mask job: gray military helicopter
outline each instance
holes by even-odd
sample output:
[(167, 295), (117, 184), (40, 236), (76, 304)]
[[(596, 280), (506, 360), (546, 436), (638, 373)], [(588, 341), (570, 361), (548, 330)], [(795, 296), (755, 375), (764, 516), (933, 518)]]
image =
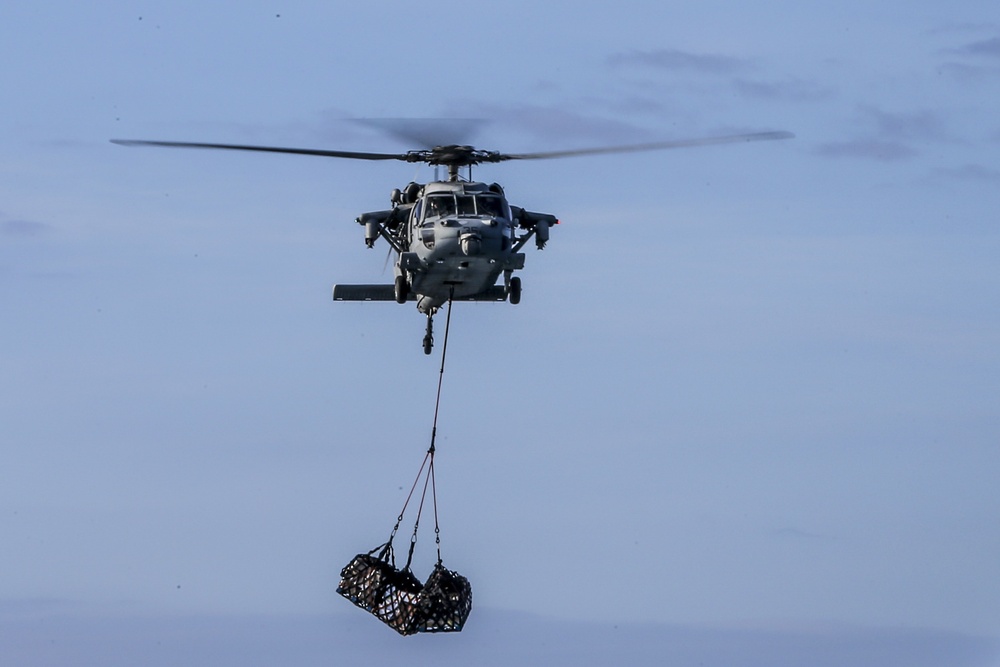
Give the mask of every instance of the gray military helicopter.
[(447, 178), (422, 184), (413, 182), (390, 193), (391, 209), (364, 213), (355, 220), (364, 227), (366, 247), (373, 248), (380, 237), (386, 241), (395, 255), (393, 284), (333, 285), (334, 301), (415, 301), (418, 310), (428, 318), (422, 349), (430, 355), (433, 345), (433, 316), (443, 304), (453, 301), (521, 302), (521, 279), (512, 273), (525, 268), (524, 246), (533, 238), (538, 249), (543, 249), (550, 239), (550, 228), (558, 223), (556, 216), (510, 205), (501, 185), (472, 181), (472, 167), (480, 164), (642, 151), (793, 138), (790, 132), (774, 131), (705, 138), (558, 151), (513, 154), (482, 150), (466, 145), (441, 145), (399, 153), (378, 153), (229, 144), (134, 140), (111, 140), (118, 145), (235, 150), (293, 154), (365, 160), (395, 160), (447, 168)]

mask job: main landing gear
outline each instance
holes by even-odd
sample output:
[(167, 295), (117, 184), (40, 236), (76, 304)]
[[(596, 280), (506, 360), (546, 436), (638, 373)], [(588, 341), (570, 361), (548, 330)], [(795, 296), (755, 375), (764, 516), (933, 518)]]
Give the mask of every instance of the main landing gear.
[(521, 281), (520, 277), (512, 277), (509, 282), (508, 289), (508, 300), (510, 304), (515, 305), (519, 304), (521, 297)]
[(408, 298), (409, 292), (409, 285), (405, 276), (401, 275), (395, 277), (394, 290), (394, 295), (395, 299), (398, 304), (405, 304)]
[(522, 289), (521, 281), (520, 277), (513, 276), (513, 270), (504, 270), (504, 284), (506, 300), (512, 305), (516, 305), (520, 302)]

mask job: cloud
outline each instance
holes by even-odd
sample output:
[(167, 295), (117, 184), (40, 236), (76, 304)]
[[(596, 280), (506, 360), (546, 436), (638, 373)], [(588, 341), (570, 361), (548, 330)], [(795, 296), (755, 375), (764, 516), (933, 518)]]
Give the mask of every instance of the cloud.
[(1000, 69), (996, 65), (1000, 58), (1000, 37), (992, 37), (967, 43), (962, 46), (954, 48), (943, 49), (940, 53), (948, 57), (960, 56), (965, 62), (956, 62), (952, 60), (941, 65), (939, 69), (940, 73), (951, 77), (959, 81), (978, 82), (1000, 76)]
[(609, 55), (607, 62), (611, 67), (621, 67), (640, 66), (673, 71), (692, 71), (713, 74), (730, 74), (751, 68), (750, 61), (736, 57), (716, 54), (703, 54), (687, 52), (675, 49), (662, 49), (649, 51), (634, 51)]
[(936, 173), (954, 180), (971, 183), (994, 184), (1000, 184), (1000, 170), (994, 169), (983, 165), (970, 163), (956, 168), (938, 169)]
[(905, 160), (918, 154), (915, 145), (949, 140), (949, 134), (941, 116), (931, 111), (890, 112), (871, 106), (858, 107), (853, 125), (858, 130), (855, 138), (830, 142), (820, 145), (814, 152), (821, 156), (839, 158), (857, 158), (877, 160), (882, 162)]
[(834, 95), (832, 91), (812, 82), (796, 79), (791, 79), (779, 82), (769, 82), (746, 79), (735, 79), (734, 85), (738, 93), (746, 97), (769, 100), (781, 100), (799, 102), (819, 101), (829, 99)]
[(1000, 58), (1000, 37), (994, 37), (992, 38), (973, 42), (954, 50), (955, 53), (977, 56), (982, 56), (994, 58)]
[(880, 161), (896, 161), (909, 158), (916, 154), (914, 150), (901, 143), (868, 139), (839, 142), (832, 142), (820, 145), (814, 152), (821, 156), (839, 158), (857, 158), (872, 159)]
[(966, 22), (950, 22), (928, 30), (927, 34), (932, 36), (941, 35), (965, 34), (974, 33), (981, 33), (985, 31), (995, 31), (998, 25), (993, 22), (985, 21), (970, 21)]
[(818, 533), (802, 530), (795, 527), (790, 526), (786, 527), (774, 529), (770, 532), (771, 537), (784, 540), (791, 540), (800, 541), (805, 540), (812, 541), (829, 539), (828, 536)]
[(674, 111), (673, 106), (647, 96), (639, 94), (608, 98), (595, 99), (591, 103), (617, 113), (642, 114), (654, 115), (658, 117), (662, 117)]
[(635, 51), (608, 56), (607, 63), (611, 68), (634, 67), (643, 67), (672, 72), (690, 72), (733, 78), (729, 81), (737, 93), (747, 98), (801, 102), (828, 99), (832, 96), (832, 91), (814, 82), (795, 78), (773, 81), (762, 80), (737, 76), (757, 68), (753, 60), (720, 54), (707, 54), (687, 52), (674, 49), (663, 49), (651, 51)]
[(996, 77), (1000, 74), (1000, 68), (993, 66), (970, 65), (966, 63), (949, 62), (942, 65), (939, 69), (940, 73), (951, 77), (960, 82), (971, 82), (976, 83)]
[(48, 232), (52, 227), (46, 224), (27, 220), (15, 219), (10, 220), (0, 220), (0, 236), (12, 238), (20, 238), (37, 237)]
[(899, 141), (908, 140), (922, 141), (941, 140), (947, 140), (947, 134), (944, 122), (939, 115), (928, 111), (921, 111), (896, 113), (883, 111), (874, 107), (860, 107), (859, 112), (862, 122), (871, 125), (879, 138)]

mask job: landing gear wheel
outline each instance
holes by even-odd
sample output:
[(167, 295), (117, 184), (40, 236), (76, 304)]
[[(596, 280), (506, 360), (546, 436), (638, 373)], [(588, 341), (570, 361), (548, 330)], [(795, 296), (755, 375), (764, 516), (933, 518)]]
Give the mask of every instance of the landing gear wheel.
[(430, 355), (432, 352), (433, 344), (433, 340), (431, 337), (425, 336), (423, 340), (423, 349), (425, 355)]
[(515, 305), (519, 304), (521, 297), (521, 282), (520, 277), (514, 277), (510, 279), (508, 291), (508, 299), (511, 304)]
[(404, 275), (400, 275), (395, 277), (394, 294), (396, 302), (400, 304), (405, 304), (409, 293), (409, 286)]

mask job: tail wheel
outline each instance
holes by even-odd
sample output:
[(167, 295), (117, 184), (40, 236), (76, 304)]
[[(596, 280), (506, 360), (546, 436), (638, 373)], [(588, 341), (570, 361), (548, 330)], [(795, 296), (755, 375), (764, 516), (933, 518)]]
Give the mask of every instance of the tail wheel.
[(395, 277), (394, 294), (396, 302), (400, 304), (405, 304), (409, 293), (409, 286), (404, 275), (400, 275)]
[(519, 303), (521, 298), (521, 282), (520, 277), (514, 277), (510, 279), (508, 291), (508, 298), (510, 303), (515, 305)]

